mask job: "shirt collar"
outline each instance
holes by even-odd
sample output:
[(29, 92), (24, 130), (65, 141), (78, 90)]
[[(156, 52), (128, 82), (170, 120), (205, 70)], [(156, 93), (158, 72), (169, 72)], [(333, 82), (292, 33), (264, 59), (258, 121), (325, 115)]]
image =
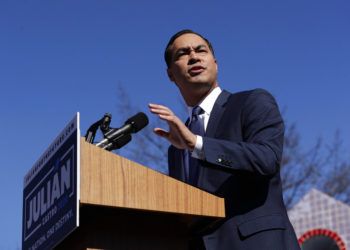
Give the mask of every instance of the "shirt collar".
[[(199, 105), (203, 110), (205, 114), (209, 116), (212, 110), (216, 100), (222, 91), (220, 87), (218, 86), (219, 87), (215, 87), (199, 104)], [(192, 115), (192, 111), (194, 107), (187, 106), (188, 110), (189, 116), (190, 118)]]

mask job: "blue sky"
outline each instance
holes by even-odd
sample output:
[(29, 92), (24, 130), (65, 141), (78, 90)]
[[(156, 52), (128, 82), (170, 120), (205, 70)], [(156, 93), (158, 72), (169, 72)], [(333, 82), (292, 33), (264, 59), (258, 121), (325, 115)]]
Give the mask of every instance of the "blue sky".
[(168, 81), (163, 60), (163, 50), (170, 36), (182, 28), (190, 28), (207, 36), (214, 46), (219, 66), (219, 81), (222, 87), (233, 92), (260, 87), (269, 90), (276, 98), (288, 122), (296, 122), (304, 147), (310, 147), (319, 136), (330, 142), (335, 131), (339, 129), (348, 149), (350, 144), (349, 116), (350, 98), (350, 2), (345, 0), (308, 0), (280, 1), (276, 0), (188, 1), (121, 1), (101, 0), (97, 1), (47, 0), (0, 0), (0, 112), (2, 119), (0, 126), (2, 134), (0, 144), (0, 184), (1, 210), (0, 249), (15, 249), (21, 245), (21, 225), (23, 177), (45, 149), (77, 111), (81, 111), (81, 129), (84, 134), (89, 125), (108, 111), (114, 116), (113, 125), (117, 126), (128, 117), (117, 117), (117, 85), (122, 84), (135, 104), (148, 114), (147, 103), (152, 102), (164, 104), (179, 112), (179, 95), (173, 83)]

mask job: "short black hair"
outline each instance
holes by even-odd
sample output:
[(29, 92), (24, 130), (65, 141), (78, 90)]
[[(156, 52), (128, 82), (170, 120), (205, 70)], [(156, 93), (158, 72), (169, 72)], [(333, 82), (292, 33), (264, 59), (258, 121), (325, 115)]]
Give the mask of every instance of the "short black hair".
[(167, 67), (169, 67), (171, 62), (172, 57), (171, 52), (171, 46), (177, 38), (185, 34), (194, 34), (202, 38), (207, 44), (210, 50), (215, 57), (214, 50), (209, 40), (207, 39), (202, 35), (192, 30), (188, 29), (184, 29), (174, 34), (170, 39), (166, 47), (164, 54), (164, 58), (167, 65)]

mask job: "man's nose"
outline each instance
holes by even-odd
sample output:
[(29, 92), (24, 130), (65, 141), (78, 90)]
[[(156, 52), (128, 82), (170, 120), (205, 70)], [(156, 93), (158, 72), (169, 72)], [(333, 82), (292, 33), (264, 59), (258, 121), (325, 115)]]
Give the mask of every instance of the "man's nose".
[(192, 49), (189, 54), (189, 64), (192, 64), (198, 62), (200, 60), (198, 55), (195, 50)]

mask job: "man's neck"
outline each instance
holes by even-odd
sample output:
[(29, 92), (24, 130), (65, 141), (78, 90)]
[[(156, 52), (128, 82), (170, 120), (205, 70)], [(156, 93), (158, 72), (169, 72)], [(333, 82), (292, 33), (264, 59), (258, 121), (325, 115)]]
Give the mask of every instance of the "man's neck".
[(207, 91), (201, 94), (198, 94), (198, 96), (194, 96), (192, 93), (192, 95), (187, 97), (187, 99), (185, 96), (183, 97), (187, 105), (188, 106), (193, 107), (197, 105), (203, 101), (215, 88), (219, 86), (218, 83), (214, 83), (211, 88)]

